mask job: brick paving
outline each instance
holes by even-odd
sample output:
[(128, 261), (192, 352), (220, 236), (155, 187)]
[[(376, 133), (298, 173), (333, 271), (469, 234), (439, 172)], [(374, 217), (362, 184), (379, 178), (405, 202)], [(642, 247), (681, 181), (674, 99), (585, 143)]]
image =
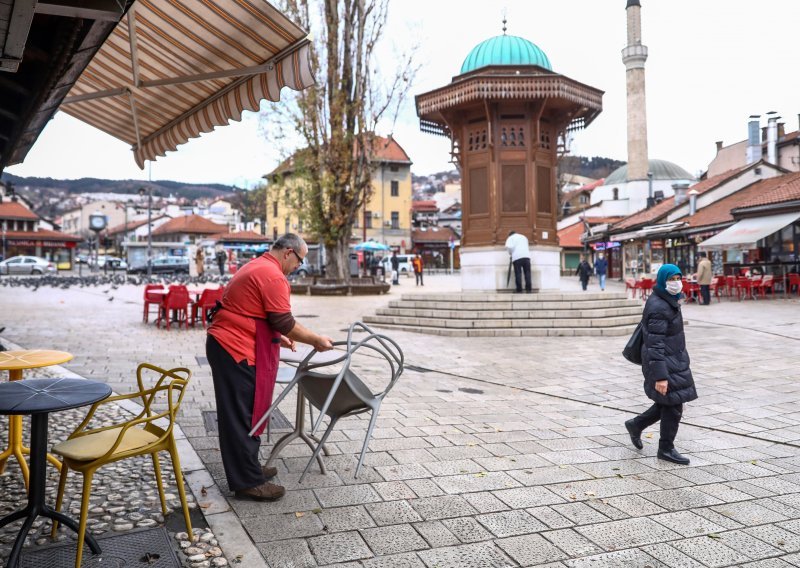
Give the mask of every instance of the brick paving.
[[(203, 411), (215, 410), (209, 369), (204, 360), (204, 334), (201, 330), (161, 331), (141, 323), (141, 289), (124, 286), (117, 289), (1, 289), (0, 324), (8, 327), (3, 337), (26, 348), (47, 347), (71, 351), (76, 358), (65, 366), (79, 375), (107, 381), (117, 392), (130, 392), (136, 363), (189, 367), (195, 373), (179, 421), (208, 471), (193, 484), (226, 498), (204, 509), (208, 518), (224, 521), (230, 545), (221, 541), (227, 558), (247, 566), (439, 567), (528, 566), (569, 567), (800, 566), (800, 382), (800, 303), (797, 299), (715, 303), (709, 307), (686, 305), (687, 339), (701, 399), (687, 406), (676, 445), (693, 459), (689, 468), (656, 460), (657, 431), (648, 431), (642, 452), (632, 448), (621, 422), (646, 407), (639, 370), (621, 359), (622, 337), (450, 338), (391, 331), (411, 365), (385, 403), (360, 478), (352, 478), (367, 422), (359, 416), (342, 421), (329, 440), (328, 476), (312, 469), (302, 485), (297, 481), (310, 453), (303, 444), (290, 444), (277, 464), (288, 495), (277, 504), (230, 500), (221, 467), (217, 439), (206, 428)], [(401, 292), (423, 292), (406, 279), (387, 296), (343, 298), (294, 297), (294, 312), (303, 323), (340, 339), (348, 323), (384, 306)], [(457, 290), (457, 278), (431, 275), (424, 292)], [(290, 395), (280, 408), (291, 419), (295, 401)], [(253, 543), (260, 553), (246, 556)], [(570, 278), (563, 287), (578, 290)], [(271, 449), (264, 436), (263, 456)]]

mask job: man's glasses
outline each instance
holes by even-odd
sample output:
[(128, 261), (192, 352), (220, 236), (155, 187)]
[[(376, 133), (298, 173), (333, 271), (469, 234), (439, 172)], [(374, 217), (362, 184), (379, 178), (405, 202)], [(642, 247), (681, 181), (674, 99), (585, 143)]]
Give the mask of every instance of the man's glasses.
[(300, 264), (303, 264), (304, 260), (304, 259), (300, 257), (294, 249), (289, 249), (295, 256)]

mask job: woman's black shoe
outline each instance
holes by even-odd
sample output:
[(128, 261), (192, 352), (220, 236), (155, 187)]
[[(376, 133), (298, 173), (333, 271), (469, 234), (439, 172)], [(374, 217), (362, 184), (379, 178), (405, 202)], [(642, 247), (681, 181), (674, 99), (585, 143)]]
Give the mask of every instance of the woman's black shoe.
[(631, 441), (634, 446), (638, 449), (643, 449), (643, 443), (641, 439), (641, 431), (637, 430), (634, 425), (633, 419), (632, 419), (625, 422), (625, 426), (630, 436)]
[(686, 457), (679, 453), (673, 448), (669, 450), (660, 450), (656, 453), (658, 458), (664, 460), (674, 463), (682, 465), (690, 465), (690, 460)]

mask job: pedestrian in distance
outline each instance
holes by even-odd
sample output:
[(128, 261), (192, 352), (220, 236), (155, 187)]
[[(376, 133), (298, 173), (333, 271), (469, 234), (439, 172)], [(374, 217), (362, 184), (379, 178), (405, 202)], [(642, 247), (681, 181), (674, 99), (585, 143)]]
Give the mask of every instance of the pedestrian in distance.
[(515, 282), (515, 293), (520, 293), (523, 291), (522, 286), (522, 280), (524, 275), (526, 293), (532, 293), (532, 287), (529, 240), (523, 235), (511, 230), (505, 243), (505, 247), (509, 253), (514, 270)]
[(280, 346), (295, 350), (295, 342), (307, 343), (318, 351), (332, 350), (332, 339), (314, 332), (295, 321), (291, 311), (290, 296), (291, 287), (286, 277), (300, 266), (308, 251), (306, 243), (296, 234), (286, 234), (279, 238), (268, 252), (246, 264), (233, 275), (215, 312), (206, 340), (206, 354), (212, 373), (217, 411), (219, 443), (223, 465), (229, 487), (236, 497), (261, 501), (273, 501), (285, 495), (285, 488), (267, 481), (277, 475), (277, 468), (262, 466), (259, 461), (260, 435), (264, 425), (252, 437), (249, 432), (270, 407), (279, 363)]
[(220, 276), (225, 275), (225, 263), (227, 259), (227, 255), (223, 248), (219, 248), (215, 254), (215, 258), (217, 262), (219, 270)]
[(648, 410), (624, 423), (635, 448), (643, 449), (641, 435), (644, 429), (660, 421), (660, 436), (657, 458), (678, 464), (688, 465), (690, 460), (675, 450), (674, 442), (683, 412), (683, 405), (698, 398), (690, 366), (690, 361), (685, 342), (684, 325), (679, 303), (682, 287), (680, 268), (672, 264), (664, 264), (658, 271), (654, 288), (644, 307), (642, 322), (643, 335), (641, 357), (645, 393), (654, 403)]
[(417, 286), (424, 286), (423, 279), (423, 271), (424, 267), (423, 260), (420, 254), (418, 252), (412, 260), (412, 264), (415, 276)]
[(605, 287), (608, 264), (608, 262), (605, 258), (603, 252), (600, 252), (597, 258), (594, 263), (594, 268), (596, 276), (597, 274), (600, 290), (604, 291)]
[(399, 259), (396, 251), (394, 251), (390, 260), (392, 271), (392, 285), (399, 285)]
[(198, 246), (195, 256), (196, 268), (198, 276), (203, 276), (204, 272), (204, 268), (205, 256), (202, 247)]
[(697, 282), (700, 287), (700, 293), (702, 300), (699, 305), (710, 305), (710, 286), (712, 279), (712, 268), (710, 259), (708, 259), (706, 252), (702, 251), (698, 253), (700, 258), (698, 265), (697, 276)]
[(587, 290), (588, 283), (590, 278), (592, 274), (592, 268), (586, 259), (585, 255), (580, 255), (580, 262), (577, 268), (575, 273), (579, 278), (583, 291)]

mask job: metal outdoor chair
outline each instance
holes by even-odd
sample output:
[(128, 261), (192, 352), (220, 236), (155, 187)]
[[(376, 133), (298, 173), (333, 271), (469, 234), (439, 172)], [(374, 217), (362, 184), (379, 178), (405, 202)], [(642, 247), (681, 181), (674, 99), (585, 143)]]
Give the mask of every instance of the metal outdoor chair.
[[(299, 365), (292, 380), (252, 430), (257, 430), (296, 384), (298, 388), (298, 421), (303, 417), (302, 401), (306, 400), (319, 411), (319, 416), (312, 428), (311, 436), (319, 429), (325, 416), (331, 420), (315, 449), (300, 478), (301, 483), (314, 460), (320, 460), (319, 454), (338, 421), (343, 418), (371, 411), (370, 420), (354, 476), (358, 477), (383, 399), (393, 387), (403, 372), (403, 352), (395, 341), (384, 335), (375, 333), (363, 323), (357, 322), (350, 325), (346, 341), (334, 342), (334, 346), (346, 346), (346, 351), (337, 359), (315, 364), (310, 362), (316, 351), (312, 350)], [(362, 355), (381, 356), (388, 364), (389, 378), (387, 386), (376, 394), (354, 373), (352, 366), (353, 356), (360, 351), (370, 351)], [(271, 462), (289, 441), (299, 434), (291, 433), (277, 442), (267, 463)], [(342, 364), (338, 372), (322, 372), (317, 369)], [(367, 336), (357, 341), (352, 338), (355, 331), (367, 332)]]
[[(65, 492), (68, 472), (72, 470), (83, 474), (83, 485), (75, 567), (80, 568), (83, 550), (93, 476), (100, 467), (126, 458), (149, 455), (152, 459), (163, 515), (168, 513), (158, 453), (166, 450), (170, 455), (187, 531), (192, 536), (192, 531), (178, 451), (172, 429), (191, 373), (187, 368), (162, 369), (143, 362), (137, 369), (138, 392), (110, 397), (93, 405), (82, 422), (65, 441), (53, 447), (53, 452), (62, 456), (63, 460), (55, 510), (61, 509)], [(144, 407), (138, 415), (124, 422), (91, 429), (87, 428), (100, 405), (137, 398)], [(158, 377), (151, 388), (144, 384), (144, 376)], [(56, 537), (58, 523), (54, 520), (51, 536)], [(163, 411), (154, 409), (155, 405), (167, 408)]]

